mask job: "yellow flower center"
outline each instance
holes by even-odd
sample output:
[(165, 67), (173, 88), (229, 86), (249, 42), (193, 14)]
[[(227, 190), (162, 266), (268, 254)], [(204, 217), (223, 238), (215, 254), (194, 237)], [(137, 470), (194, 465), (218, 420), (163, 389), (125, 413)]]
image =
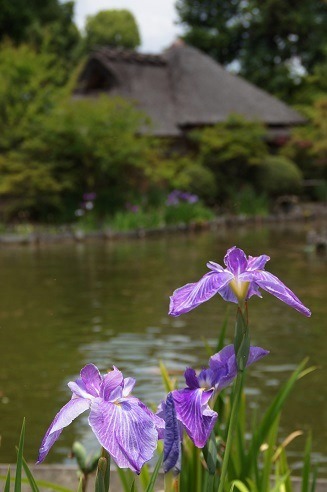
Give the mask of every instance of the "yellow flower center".
[(231, 280), (230, 285), (230, 286), (232, 290), (236, 296), (239, 302), (243, 302), (246, 298), (248, 291), (250, 282), (244, 282), (240, 281), (236, 278), (235, 278)]

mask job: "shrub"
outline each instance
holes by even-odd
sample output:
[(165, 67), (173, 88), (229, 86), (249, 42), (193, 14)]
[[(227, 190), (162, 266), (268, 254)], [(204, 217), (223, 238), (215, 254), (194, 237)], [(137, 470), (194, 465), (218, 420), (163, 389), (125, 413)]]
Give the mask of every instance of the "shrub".
[[(125, 101), (102, 96), (95, 100), (80, 100), (64, 99), (48, 114), (43, 116), (39, 121), (38, 131), (21, 145), (20, 152), (16, 157), (17, 163), (15, 176), (11, 176), (11, 170), (7, 169), (2, 178), (2, 193), (18, 195), (22, 199), (21, 206), (23, 206), (23, 197), (16, 185), (18, 181), (23, 183), (23, 178), (30, 168), (32, 162), (37, 162), (39, 173), (47, 174), (47, 179), (53, 183), (49, 190), (48, 198), (52, 192), (57, 192), (56, 199), (59, 204), (57, 212), (61, 213), (60, 208), (65, 209), (67, 203), (76, 202), (70, 207), (72, 220), (74, 211), (78, 206), (78, 201), (84, 192), (96, 191), (95, 212), (102, 216), (123, 206), (132, 190), (142, 189), (146, 180), (143, 167), (148, 150), (146, 138), (138, 137), (136, 133), (144, 119), (143, 115), (135, 110), (133, 106)], [(38, 179), (39, 174), (30, 174), (30, 182), (24, 182), (24, 193), (30, 194), (37, 185), (34, 179)], [(32, 206), (34, 218), (39, 218), (40, 212), (35, 201)]]
[(238, 192), (235, 199), (232, 204), (232, 208), (235, 213), (247, 216), (264, 216), (268, 215), (269, 209), (269, 205), (267, 196), (265, 194), (256, 192), (252, 186), (247, 185)]
[(272, 196), (282, 195), (288, 193), (297, 193), (301, 190), (302, 177), (302, 173), (295, 164), (295, 163), (283, 156), (267, 156), (260, 167), (257, 170), (257, 180), (259, 189)]
[(198, 148), (200, 162), (205, 168), (210, 170), (215, 177), (216, 196), (219, 201), (223, 202), (234, 195), (234, 191), (242, 186), (246, 183), (250, 183), (253, 179), (254, 167), (260, 164), (268, 152), (264, 139), (266, 132), (264, 128), (260, 123), (247, 121), (241, 117), (233, 115), (225, 122), (202, 130), (198, 130), (191, 133), (190, 137), (193, 142)]

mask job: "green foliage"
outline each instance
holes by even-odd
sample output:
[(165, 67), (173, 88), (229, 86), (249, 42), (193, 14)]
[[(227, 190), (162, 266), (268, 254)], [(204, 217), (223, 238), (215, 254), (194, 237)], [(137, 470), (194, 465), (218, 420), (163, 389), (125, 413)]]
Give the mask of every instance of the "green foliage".
[(314, 179), (323, 181), (327, 179), (327, 98), (324, 97), (317, 100), (313, 106), (308, 106), (305, 108), (309, 122), (305, 127), (301, 127), (294, 130), (291, 138), (287, 145), (281, 150), (281, 154), (293, 160), (301, 170), (305, 179)]
[(163, 218), (161, 210), (152, 210), (144, 211), (141, 209), (135, 212), (127, 210), (125, 211), (118, 211), (113, 217), (106, 220), (105, 223), (112, 230), (122, 232), (126, 231), (130, 231), (142, 229), (148, 229), (162, 227), (163, 225)]
[(121, 47), (130, 49), (134, 49), (139, 46), (141, 41), (139, 31), (133, 14), (127, 10), (124, 9), (120, 10), (107, 10), (98, 12), (95, 16), (88, 16), (85, 28), (86, 33), (85, 40), (85, 46), (89, 49), (97, 45), (109, 45), (115, 47)]
[(259, 187), (263, 192), (267, 193), (271, 196), (277, 196), (289, 193), (296, 194), (301, 190), (302, 178), (302, 174), (294, 162), (282, 156), (267, 156), (264, 160), (262, 164), (258, 169), (257, 178)]
[(73, 54), (80, 40), (80, 35), (76, 26), (73, 21), (74, 11), (74, 1), (62, 2), (58, 0), (31, 0), (27, 2), (24, 0), (2, 0), (0, 12), (0, 41), (10, 39), (14, 44), (28, 43), (32, 44), (38, 50), (45, 50), (49, 53), (53, 53), (67, 61), (72, 59)]
[(264, 216), (268, 215), (269, 209), (269, 204), (267, 196), (261, 192), (256, 192), (252, 185), (246, 185), (240, 190), (234, 198), (234, 200), (231, 205), (232, 205), (233, 211), (237, 214), (248, 216)]
[[(125, 101), (102, 96), (95, 100), (82, 100), (62, 99), (52, 111), (39, 118), (37, 130), (22, 143), (18, 153), (8, 153), (0, 162), (3, 171), (0, 188), (0, 196), (17, 196), (19, 203), (15, 211), (26, 210), (37, 219), (37, 194), (51, 207), (57, 207), (57, 216), (61, 210), (66, 213), (66, 219), (73, 219), (73, 214), (83, 193), (89, 191), (96, 191), (99, 197), (97, 211), (100, 215), (113, 211), (126, 202), (131, 191), (142, 187), (145, 180), (143, 168), (148, 149), (146, 139), (136, 135), (138, 129), (145, 119), (133, 106)], [(30, 205), (26, 204), (26, 197), (35, 200)]]
[(211, 56), (224, 65), (231, 62), (237, 58), (241, 45), (241, 40), (239, 34), (239, 22), (229, 22), (233, 19), (237, 19), (242, 12), (242, 6), (240, 1), (218, 0), (214, 1), (210, 0), (178, 0), (176, 6), (181, 22), (186, 28), (186, 34), (183, 36), (187, 43), (197, 47)]
[(214, 213), (200, 202), (194, 203), (182, 202), (175, 205), (167, 206), (164, 211), (164, 221), (166, 225), (191, 224), (199, 224), (204, 223), (214, 218)]
[(327, 18), (327, 4), (321, 0), (300, 0), (295, 3), (291, 0), (272, 0), (265, 2), (254, 0), (245, 2), (241, 0), (230, 1), (212, 0), (178, 0), (177, 7), (181, 23), (186, 27), (185, 39), (189, 43), (201, 49), (225, 65), (236, 60), (242, 75), (266, 90), (286, 99), (290, 98), (301, 79), (301, 71), (295, 70), (296, 63), (308, 73), (313, 73), (314, 66), (324, 61), (326, 44), (325, 29)]
[(219, 202), (223, 202), (229, 199), (233, 199), (235, 192), (246, 183), (250, 183), (253, 179), (254, 172), (254, 168), (260, 164), (268, 152), (264, 139), (266, 132), (263, 126), (259, 123), (253, 122), (249, 122), (238, 116), (231, 116), (226, 122), (201, 130), (194, 131), (191, 135), (191, 138), (198, 147), (199, 159), (202, 165), (210, 170), (215, 175), (215, 184), (217, 191), (217, 196)]
[[(113, 217), (105, 218), (104, 225), (114, 231), (129, 231), (147, 229), (159, 228), (171, 225), (177, 225), (202, 224), (214, 218), (214, 213), (200, 202), (192, 203), (182, 202), (175, 205), (162, 205), (160, 208), (132, 206), (133, 210), (118, 211)], [(83, 224), (83, 220), (79, 224)]]
[[(297, 489), (290, 479), (292, 470), (287, 460), (286, 451), (294, 439), (302, 435), (302, 431), (295, 431), (280, 442), (279, 429), (279, 424), (283, 408), (291, 392), (299, 379), (311, 373), (315, 368), (308, 367), (305, 359), (295, 370), (279, 390), (266, 411), (262, 414), (260, 419), (252, 419), (252, 425), (248, 429), (248, 419), (246, 413), (246, 395), (242, 393), (240, 404), (237, 414), (237, 426), (233, 441), (228, 468), (228, 476), (227, 485), (223, 488), (224, 492), (238, 491), (243, 492), (291, 492)], [(219, 393), (213, 408), (219, 413), (219, 419), (212, 435), (203, 450), (197, 449), (185, 433), (183, 440), (182, 463), (179, 492), (216, 492), (218, 488), (222, 462), (224, 453), (233, 394), (229, 395), (226, 391)], [(302, 475), (302, 492), (314, 492), (316, 481), (316, 470), (311, 461), (311, 439), (309, 435), (304, 452), (304, 463)], [(176, 387), (174, 382), (170, 379), (166, 367), (161, 364), (164, 385), (167, 391), (172, 391)]]
[(38, 120), (41, 115), (48, 114), (54, 107), (58, 99), (59, 94), (58, 87), (63, 83), (63, 74), (55, 65), (54, 56), (44, 53), (38, 54), (31, 48), (24, 44), (17, 48), (10, 43), (4, 43), (0, 50), (0, 153), (10, 150), (17, 150), (24, 140), (35, 133)]

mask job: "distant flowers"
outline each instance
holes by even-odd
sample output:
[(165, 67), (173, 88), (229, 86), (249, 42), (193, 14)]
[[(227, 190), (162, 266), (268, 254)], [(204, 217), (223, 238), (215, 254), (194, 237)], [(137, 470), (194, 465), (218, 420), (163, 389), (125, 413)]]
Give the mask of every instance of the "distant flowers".
[(168, 196), (166, 201), (166, 205), (169, 206), (173, 206), (178, 205), (181, 203), (192, 203), (190, 204), (196, 203), (200, 200), (199, 199), (197, 195), (186, 192), (179, 190), (173, 190)]
[(297, 297), (291, 290), (287, 287), (274, 275), (264, 270), (265, 265), (270, 258), (266, 255), (262, 255), (257, 257), (246, 256), (243, 250), (234, 246), (227, 251), (224, 260), (225, 268), (217, 263), (210, 261), (207, 265), (210, 271), (203, 276), (198, 282), (193, 283), (189, 283), (174, 291), (170, 299), (169, 315), (178, 316), (195, 308), (218, 293), (225, 300), (231, 302), (241, 304), (250, 298), (254, 295), (262, 298), (260, 290), (261, 288), (306, 316), (310, 316), (311, 312)]
[(88, 192), (90, 193), (84, 193), (82, 198), (83, 198), (77, 210), (75, 210), (75, 215), (78, 217), (84, 216), (86, 212), (92, 210), (94, 207), (94, 202), (96, 198), (96, 193), (92, 192)]
[(140, 211), (140, 206), (135, 204), (133, 204), (129, 202), (128, 201), (125, 205), (126, 210), (128, 211), (136, 214), (137, 213)]
[(164, 423), (161, 418), (154, 414), (139, 400), (131, 395), (135, 382), (134, 378), (124, 378), (121, 372), (115, 367), (103, 377), (94, 364), (88, 364), (80, 371), (80, 378), (67, 384), (72, 392), (72, 399), (58, 412), (42, 440), (37, 463), (42, 462), (55, 442), (61, 434), (62, 430), (84, 411), (90, 410), (88, 422), (100, 444), (105, 448), (120, 468), (129, 468), (134, 472), (139, 473), (143, 464), (151, 458), (157, 446), (158, 435), (163, 431)]

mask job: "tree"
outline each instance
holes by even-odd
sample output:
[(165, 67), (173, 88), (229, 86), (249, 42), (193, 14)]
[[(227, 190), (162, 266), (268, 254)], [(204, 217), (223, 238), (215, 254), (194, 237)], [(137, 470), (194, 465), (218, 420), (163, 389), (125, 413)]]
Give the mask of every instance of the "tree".
[(214, 0), (178, 0), (177, 7), (181, 22), (188, 28), (184, 40), (203, 50), (225, 65), (237, 59), (241, 74), (247, 79), (271, 92), (288, 100), (301, 78), (301, 74), (312, 73), (316, 64), (324, 61), (325, 29), (327, 22), (327, 4), (322, 0), (236, 0), (232, 1)]
[(39, 51), (46, 51), (55, 54), (62, 59), (70, 61), (74, 57), (75, 51), (80, 41), (80, 34), (73, 20), (74, 10), (74, 2), (71, 1), (63, 3), (58, 0), (31, 0), (27, 2), (24, 0), (1, 0), (0, 19), (0, 41), (8, 39), (13, 43), (17, 45), (24, 43), (32, 44)]
[(37, 122), (40, 116), (49, 112), (55, 107), (60, 92), (59, 88), (64, 82), (64, 72), (56, 67), (54, 55), (46, 53), (37, 53), (30, 46), (22, 45), (15, 47), (9, 42), (0, 44), (0, 153), (6, 152), (12, 149), (18, 149), (27, 138), (34, 133)]
[(228, 64), (237, 58), (241, 47), (241, 41), (239, 33), (239, 23), (235, 21), (242, 15), (242, 4), (241, 0), (232, 1), (228, 0), (178, 0), (176, 6), (181, 22), (186, 28), (185, 41), (190, 44), (197, 47), (211, 56), (224, 65)]
[(109, 98), (104, 95), (96, 99), (87, 99), (75, 100), (68, 96), (61, 98), (53, 109), (39, 116), (34, 123), (32, 134), (27, 135), (19, 147), (0, 154), (0, 196), (2, 201), (7, 200), (6, 215), (9, 219), (22, 215), (35, 219), (59, 218), (65, 220), (72, 220), (84, 192), (93, 192), (97, 194), (96, 211), (99, 215), (108, 213), (124, 205), (136, 191), (140, 189), (146, 179), (144, 167), (149, 150), (148, 139), (137, 134), (140, 127), (145, 125), (146, 117), (134, 108), (132, 104), (120, 99)]
[(85, 43), (87, 48), (89, 49), (96, 45), (109, 45), (115, 47), (121, 47), (130, 49), (134, 49), (140, 45), (140, 37), (138, 28), (133, 14), (127, 10), (108, 10), (102, 11), (93, 16), (88, 16), (85, 28), (86, 32)]

